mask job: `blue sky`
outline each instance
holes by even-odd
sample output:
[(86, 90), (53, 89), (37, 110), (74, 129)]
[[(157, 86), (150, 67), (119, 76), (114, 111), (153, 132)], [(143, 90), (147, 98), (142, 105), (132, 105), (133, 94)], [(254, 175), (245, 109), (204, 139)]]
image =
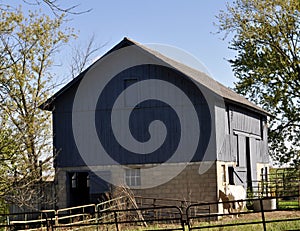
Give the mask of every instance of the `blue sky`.
[[(71, 45), (77, 44), (84, 47), (94, 33), (98, 45), (107, 44), (95, 55), (99, 56), (108, 50), (126, 36), (142, 44), (155, 43), (169, 45), (183, 50), (193, 55), (205, 65), (212, 77), (227, 86), (232, 87), (235, 80), (230, 65), (226, 60), (234, 57), (235, 53), (228, 48), (228, 41), (223, 41), (221, 34), (216, 34), (217, 30), (213, 23), (217, 21), (215, 17), (221, 9), (225, 9), (226, 0), (212, 0), (208, 1), (198, 0), (181, 1), (177, 0), (150, 1), (132, 0), (127, 1), (115, 0), (105, 1), (93, 0), (73, 0), (63, 4), (80, 4), (77, 9), (78, 11), (92, 9), (89, 13), (73, 16), (71, 21), (67, 24), (79, 31), (78, 39), (73, 41)], [(67, 70), (68, 60), (71, 52), (66, 46), (58, 58), (58, 62), (62, 64), (56, 71), (59, 76), (63, 70)]]

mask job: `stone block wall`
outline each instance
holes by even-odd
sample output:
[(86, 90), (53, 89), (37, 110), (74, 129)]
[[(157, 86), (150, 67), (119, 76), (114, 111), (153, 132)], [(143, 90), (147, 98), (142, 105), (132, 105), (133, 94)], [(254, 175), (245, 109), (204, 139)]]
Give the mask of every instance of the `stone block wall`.
[(68, 206), (67, 201), (67, 175), (66, 171), (59, 169), (58, 169), (56, 173), (55, 184), (56, 203), (56, 207), (60, 208), (64, 208)]
[[(217, 171), (215, 162), (211, 162), (207, 171), (203, 173), (199, 174), (200, 163), (189, 163), (183, 171), (166, 183), (163, 184), (156, 187), (143, 189), (132, 189), (136, 196), (156, 198), (167, 199), (174, 199), (183, 201), (202, 202), (217, 202)], [(56, 195), (57, 207), (60, 208), (68, 207), (69, 203), (68, 198), (70, 183), (68, 179), (68, 172), (85, 171), (90, 171), (90, 169), (86, 167), (75, 167), (73, 168), (69, 168), (57, 169), (56, 180), (55, 178), (56, 186)], [(125, 177), (120, 177), (121, 174), (119, 170), (114, 170), (114, 166), (105, 166), (102, 168), (98, 168), (106, 171), (111, 169), (112, 177), (122, 179)], [(145, 176), (141, 176), (143, 181), (150, 180)], [(155, 174), (158, 178), (162, 173), (156, 172)], [(167, 167), (162, 171), (167, 171), (172, 168)]]
[(217, 199), (217, 186), (216, 169), (216, 165), (214, 164), (203, 174), (199, 174), (199, 163), (189, 163), (186, 167), (181, 173), (172, 179), (168, 182), (162, 185), (153, 188), (143, 189), (135, 189), (134, 191), (135, 195), (144, 197), (172, 199), (176, 199), (180, 200), (198, 202), (215, 202)]

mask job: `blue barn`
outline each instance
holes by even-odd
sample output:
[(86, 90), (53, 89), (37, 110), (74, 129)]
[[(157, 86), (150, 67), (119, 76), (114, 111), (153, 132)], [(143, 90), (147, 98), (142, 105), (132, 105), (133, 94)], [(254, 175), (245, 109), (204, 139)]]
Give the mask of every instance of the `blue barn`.
[(219, 190), (225, 191), (228, 184), (243, 185), (245, 189), (251, 189), (260, 177), (268, 172), (269, 160), (267, 150), (267, 119), (268, 113), (214, 80), (204, 73), (178, 62), (125, 37), (122, 41), (51, 97), (40, 108), (53, 112), (53, 139), (56, 174), (55, 178), (57, 201), (57, 207), (63, 207), (88, 203), (95, 203), (100, 200), (102, 194), (120, 185), (131, 188), (137, 196), (160, 198), (171, 198), (205, 202), (217, 200)]

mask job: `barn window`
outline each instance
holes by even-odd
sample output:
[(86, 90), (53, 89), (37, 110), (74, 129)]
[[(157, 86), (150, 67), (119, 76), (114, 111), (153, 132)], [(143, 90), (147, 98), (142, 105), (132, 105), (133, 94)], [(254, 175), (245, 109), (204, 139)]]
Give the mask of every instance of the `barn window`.
[(125, 181), (128, 186), (140, 186), (141, 184), (141, 180), (140, 169), (138, 168), (134, 169), (126, 169), (125, 172)]
[[(134, 88), (133, 90), (129, 91), (125, 91), (124, 94), (125, 100), (124, 98), (124, 103), (125, 107), (135, 107), (137, 105), (138, 101), (138, 94), (139, 96), (138, 88)], [(131, 79), (125, 79), (124, 82), (124, 90), (130, 86), (138, 82), (137, 78), (133, 78)]]

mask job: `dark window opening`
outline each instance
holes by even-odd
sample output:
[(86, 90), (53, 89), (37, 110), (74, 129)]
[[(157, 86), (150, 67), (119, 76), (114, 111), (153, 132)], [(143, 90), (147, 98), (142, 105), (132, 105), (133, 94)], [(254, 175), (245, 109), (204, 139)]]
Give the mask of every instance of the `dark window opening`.
[(228, 167), (228, 171), (229, 185), (234, 185), (235, 184), (234, 181), (234, 169), (231, 165), (231, 167)]

